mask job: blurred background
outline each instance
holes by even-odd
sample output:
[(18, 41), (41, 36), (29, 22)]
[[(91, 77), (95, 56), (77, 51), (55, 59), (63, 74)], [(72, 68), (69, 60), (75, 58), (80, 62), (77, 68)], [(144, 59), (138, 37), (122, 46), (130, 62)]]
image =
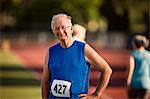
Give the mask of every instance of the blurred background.
[[(126, 84), (126, 75), (128, 64), (129, 56), (131, 49), (131, 41), (132, 37), (136, 34), (140, 34), (145, 35), (149, 40), (150, 38), (149, 24), (150, 20), (150, 0), (0, 0), (0, 99), (37, 99), (41, 99), (40, 78), (41, 80), (42, 70), (45, 54), (48, 48), (57, 42), (54, 37), (51, 30), (50, 26), (50, 22), (53, 15), (59, 13), (65, 13), (71, 16), (74, 24), (77, 23), (82, 25), (87, 28), (87, 36), (86, 40), (110, 65), (113, 70), (113, 73), (109, 84), (103, 96), (106, 99), (127, 99)], [(95, 69), (91, 68), (90, 83), (90, 88), (89, 93), (93, 92), (96, 86), (99, 77), (99, 73)]]

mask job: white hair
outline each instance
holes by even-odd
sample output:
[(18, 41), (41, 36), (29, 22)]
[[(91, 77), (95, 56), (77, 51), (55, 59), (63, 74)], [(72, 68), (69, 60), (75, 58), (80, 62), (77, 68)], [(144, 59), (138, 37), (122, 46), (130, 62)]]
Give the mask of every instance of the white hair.
[(59, 14), (57, 14), (52, 17), (51, 24), (51, 28), (53, 32), (54, 28), (54, 25), (56, 20), (60, 17), (66, 17), (68, 20), (70, 25), (72, 26), (71, 17), (71, 16), (66, 15), (68, 14), (61, 13)]

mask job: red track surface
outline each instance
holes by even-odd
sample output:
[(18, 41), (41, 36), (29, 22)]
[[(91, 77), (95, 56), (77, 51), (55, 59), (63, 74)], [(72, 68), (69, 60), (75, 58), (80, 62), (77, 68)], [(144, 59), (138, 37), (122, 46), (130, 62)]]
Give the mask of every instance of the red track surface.
[[(124, 87), (107, 87), (107, 88), (102, 96), (103, 99), (127, 99), (127, 95), (126, 88)], [(95, 89), (95, 87), (90, 87), (89, 89), (89, 93), (92, 93)]]
[[(54, 42), (53, 42), (48, 45), (46, 44), (42, 44), (37, 46), (33, 45), (21, 46), (22, 47), (18, 46), (12, 47), (12, 49), (18, 56), (26, 66), (32, 66), (37, 67), (38, 65), (38, 67), (43, 65), (46, 52), (47, 52), (48, 48), (54, 44), (56, 43)], [(127, 66), (128, 62), (129, 54), (129, 52), (125, 50), (104, 50), (99, 48), (95, 48), (95, 49), (102, 57), (106, 59), (108, 63), (114, 66)]]

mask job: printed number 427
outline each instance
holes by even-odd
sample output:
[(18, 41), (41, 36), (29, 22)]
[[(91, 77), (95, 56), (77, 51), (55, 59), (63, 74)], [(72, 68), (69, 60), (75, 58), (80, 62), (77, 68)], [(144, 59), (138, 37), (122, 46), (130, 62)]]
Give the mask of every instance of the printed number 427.
[(66, 85), (56, 84), (54, 88), (54, 91), (59, 94), (65, 94), (65, 91), (67, 87)]

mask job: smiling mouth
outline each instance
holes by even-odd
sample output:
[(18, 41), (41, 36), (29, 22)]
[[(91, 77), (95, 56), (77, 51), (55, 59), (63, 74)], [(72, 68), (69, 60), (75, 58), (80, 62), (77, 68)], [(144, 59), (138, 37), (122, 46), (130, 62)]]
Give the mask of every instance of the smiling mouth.
[(63, 33), (57, 33), (56, 36), (60, 38), (62, 38), (67, 37), (67, 33), (65, 32)]
[(67, 35), (67, 33), (65, 31), (64, 34), (61, 34), (61, 37), (66, 37)]

